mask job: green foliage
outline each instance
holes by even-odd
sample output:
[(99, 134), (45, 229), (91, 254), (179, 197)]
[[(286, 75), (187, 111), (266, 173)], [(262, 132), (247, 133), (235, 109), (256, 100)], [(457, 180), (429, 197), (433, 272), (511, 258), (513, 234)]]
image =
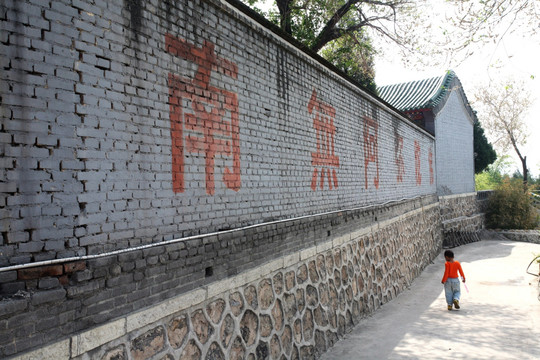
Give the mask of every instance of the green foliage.
[(483, 172), (475, 175), (475, 185), (476, 191), (488, 190), (492, 190), (496, 188), (500, 183), (502, 179), (499, 174), (494, 173), (487, 171)]
[[(540, 176), (535, 178), (533, 175), (530, 175), (530, 169), (528, 169), (528, 179), (527, 183), (531, 189), (537, 189), (540, 184)], [(514, 179), (518, 179), (522, 181), (523, 181), (523, 175), (521, 171), (517, 169), (516, 169), (512, 175), (513, 180)]]
[(490, 228), (513, 229), (534, 229), (537, 225), (539, 220), (538, 216), (531, 203), (528, 191), (524, 191), (523, 183), (517, 179), (512, 180), (506, 177), (496, 189), (494, 193), (490, 196), (488, 208), (486, 214), (487, 226)]
[(374, 79), (374, 57), (375, 51), (371, 43), (370, 39), (366, 36), (364, 31), (356, 31), (355, 33), (349, 34), (334, 41), (327, 45), (322, 51), (322, 56), (362, 86), (376, 95), (376, 85)]
[(477, 174), (481, 173), (485, 169), (497, 159), (497, 155), (491, 143), (489, 143), (484, 133), (484, 130), (479, 122), (475, 121), (473, 130), (474, 144), (474, 152), (475, 156), (474, 160), (475, 172)]
[(285, 12), (281, 14), (276, 5), (266, 12), (260, 11), (257, 7), (261, 0), (242, 0), (247, 4), (309, 48), (315, 51), (363, 87), (375, 94), (376, 90), (374, 67), (374, 57), (376, 52), (364, 27), (357, 26), (363, 21), (360, 10), (362, 3), (352, 4), (346, 12), (339, 14), (339, 18), (330, 31), (328, 27), (330, 22), (348, 1), (342, 0), (329, 1), (323, 0), (300, 1), (296, 0), (279, 1), (275, 3), (287, 8)]
[(310, 48), (312, 48), (316, 41), (319, 32), (324, 25), (325, 21), (328, 17), (329, 10), (325, 1), (309, 1), (305, 8), (297, 7), (292, 7), (290, 19), (291, 21), (291, 32), (294, 37)]
[(503, 155), (496, 160), (493, 164), (488, 165), (484, 171), (475, 175), (475, 185), (477, 191), (486, 190), (493, 190), (502, 183), (504, 177), (509, 177), (506, 175), (502, 175), (507, 173), (509, 169), (514, 165), (509, 155)]
[[(312, 48), (316, 41), (318, 35), (328, 19), (333, 15), (332, 11), (334, 11), (338, 2), (330, 2), (319, 0), (307, 1), (304, 3), (294, 0), (288, 0), (286, 1), (281, 1), (282, 6), (286, 7), (287, 11), (281, 15), (277, 6), (271, 7), (266, 13), (261, 12), (262, 15), (288, 33), (289, 33), (309, 48)], [(259, 0), (242, 0), (253, 8), (257, 10), (257, 4), (263, 1)], [(338, 1), (340, 4), (344, 1)]]

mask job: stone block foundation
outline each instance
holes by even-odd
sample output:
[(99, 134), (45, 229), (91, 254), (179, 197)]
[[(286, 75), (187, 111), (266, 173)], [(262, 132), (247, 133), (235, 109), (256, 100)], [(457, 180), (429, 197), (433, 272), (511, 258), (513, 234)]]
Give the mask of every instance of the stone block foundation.
[(481, 240), (477, 234), (485, 227), (485, 214), (481, 212), (486, 194), (467, 193), (463, 194), (446, 196), (439, 197), (440, 208), (443, 232), (443, 248), (451, 248)]
[(334, 239), (278, 258), (232, 277), (212, 283), (142, 310), (120, 318), (20, 357), (18, 359), (43, 358), (102, 359), (305, 359), (316, 358), (330, 347), (361, 319), (401, 293), (440, 252), (442, 241), (439, 217), (439, 203), (435, 202), (383, 221), (376, 222)]

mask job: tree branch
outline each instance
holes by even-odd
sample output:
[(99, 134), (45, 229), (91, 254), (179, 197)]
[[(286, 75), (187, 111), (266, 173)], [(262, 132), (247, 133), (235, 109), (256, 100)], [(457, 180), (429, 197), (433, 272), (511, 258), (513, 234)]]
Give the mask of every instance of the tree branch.
[[(391, 20), (396, 18), (396, 8), (400, 5), (407, 3), (407, 1), (384, 1), (362, 0), (349, 0), (338, 9), (329, 20), (318, 35), (313, 44), (311, 49), (317, 52), (331, 41), (336, 39), (348, 33), (359, 30), (363, 27), (368, 26), (373, 28), (379, 30), (383, 35), (388, 36), (390, 32), (384, 31), (380, 31), (383, 27), (379, 27), (373, 24), (385, 20)], [(338, 28), (337, 24), (339, 23), (348, 12), (352, 10), (353, 6), (358, 4), (366, 4), (386, 8), (387, 12), (390, 9), (390, 13), (368, 17), (359, 8), (358, 10), (360, 17), (362, 20), (346, 28)], [(395, 41), (395, 37), (391, 36), (390, 38)]]

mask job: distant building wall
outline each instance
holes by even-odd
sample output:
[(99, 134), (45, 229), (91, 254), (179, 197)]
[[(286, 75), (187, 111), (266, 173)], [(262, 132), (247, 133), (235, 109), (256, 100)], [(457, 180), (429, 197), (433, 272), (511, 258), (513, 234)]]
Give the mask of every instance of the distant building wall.
[(472, 121), (463, 105), (463, 101), (457, 91), (452, 91), (447, 100), (444, 106), (436, 115), (435, 119), (437, 182), (437, 191), (439, 195), (450, 195), (455, 194), (470, 193), (475, 191), (474, 174), (473, 124)]

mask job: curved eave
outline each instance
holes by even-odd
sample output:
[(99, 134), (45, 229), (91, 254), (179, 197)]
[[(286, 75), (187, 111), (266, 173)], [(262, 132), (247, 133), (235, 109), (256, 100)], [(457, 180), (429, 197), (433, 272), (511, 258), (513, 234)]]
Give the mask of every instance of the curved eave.
[(405, 112), (418, 110), (426, 108), (434, 109), (445, 97), (455, 76), (454, 71), (447, 71), (445, 75), (428, 79), (401, 84), (384, 86), (379, 89), (379, 93), (381, 98), (395, 107)]

